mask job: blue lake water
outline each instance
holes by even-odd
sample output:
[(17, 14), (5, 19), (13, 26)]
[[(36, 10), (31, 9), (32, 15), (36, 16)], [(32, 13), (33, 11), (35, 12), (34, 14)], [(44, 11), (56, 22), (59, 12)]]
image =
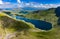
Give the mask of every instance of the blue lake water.
[(52, 24), (48, 22), (44, 21), (38, 20), (29, 19), (18, 16), (16, 16), (16, 19), (25, 20), (23, 21), (29, 22), (35, 25), (35, 27), (43, 30), (50, 30), (52, 28)]

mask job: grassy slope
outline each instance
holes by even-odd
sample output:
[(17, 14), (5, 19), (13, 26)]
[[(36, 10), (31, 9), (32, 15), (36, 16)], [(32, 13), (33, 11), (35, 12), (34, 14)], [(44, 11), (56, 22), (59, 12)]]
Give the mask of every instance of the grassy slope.
[[(54, 10), (52, 10), (51, 11), (49, 10), (49, 11), (48, 10), (47, 11), (42, 11), (40, 13), (34, 13), (34, 14), (27, 14), (26, 17), (31, 19), (39, 19), (40, 20), (51, 22), (53, 24), (53, 29), (49, 31), (42, 31), (42, 30), (38, 30), (38, 29), (36, 29), (33, 27), (33, 28), (31, 28), (33, 26), (33, 24), (30, 24), (28, 23), (27, 25), (26, 22), (18, 21), (16, 19), (13, 19), (11, 17), (8, 17), (8, 20), (11, 20), (11, 19), (14, 20), (13, 22), (9, 22), (12, 23), (13, 26), (5, 28), (6, 29), (6, 31), (9, 31), (7, 33), (11, 31), (13, 31), (16, 32), (17, 31), (16, 36), (14, 36), (13, 38), (10, 39), (60, 39), (60, 28), (59, 27), (58, 28), (56, 23), (57, 23), (57, 20), (58, 18), (55, 16), (55, 14), (54, 14)], [(0, 18), (3, 18), (3, 20), (6, 19), (5, 21), (7, 20), (6, 18), (7, 15), (5, 15), (4, 17), (1, 17), (3, 14), (0, 14)], [(20, 23), (21, 23), (21, 25), (23, 25), (24, 24), (24, 26), (26, 25), (26, 27), (22, 27), (22, 26), (20, 26)], [(15, 27), (15, 25), (17, 26), (17, 25), (19, 25), (18, 27)], [(20, 29), (16, 30), (16, 28), (20, 28)], [(0, 30), (1, 31), (4, 33), (3, 31), (5, 30)], [(16, 21), (17, 22), (17, 24), (14, 21)], [(21, 29), (23, 29), (22, 31)], [(46, 14), (49, 13), (49, 14)], [(18, 22), (20, 22), (18, 23)], [(29, 26), (31, 26), (29, 27)], [(26, 28), (27, 27), (27, 29)], [(13, 28), (11, 29), (11, 28)], [(14, 25), (13, 24), (14, 24)], [(56, 27), (55, 27), (56, 26)], [(25, 29), (26, 29), (26, 30)], [(18, 30), (19, 30), (19, 31)], [(21, 30), (21, 31), (20, 30)]]
[[(54, 13), (55, 9), (53, 8), (51, 9), (39, 11), (36, 11), (25, 15), (26, 18), (32, 19), (36, 19), (49, 22), (53, 24), (54, 26), (57, 22), (57, 18), (58, 19), (55, 15), (55, 11)], [(35, 12), (36, 12), (36, 13), (35, 14)]]
[(36, 12), (37, 13), (33, 12), (31, 13), (26, 15), (25, 17), (31, 19), (36, 19), (45, 21), (49, 22), (53, 24), (53, 27), (51, 31), (45, 32), (36, 32), (32, 33), (33, 35), (38, 37), (40, 39), (60, 39), (60, 30), (58, 24), (57, 26), (57, 21), (58, 19), (55, 15), (55, 14), (54, 10), (56, 10), (52, 8), (52, 9), (45, 10)]
[(6, 14), (2, 13), (0, 13), (0, 34), (3, 35), (10, 33), (19, 32), (17, 31), (21, 32), (19, 31), (25, 31), (25, 32), (29, 30), (30, 29), (34, 29), (35, 28), (33, 24), (25, 22), (26, 21), (17, 20), (12, 18)]

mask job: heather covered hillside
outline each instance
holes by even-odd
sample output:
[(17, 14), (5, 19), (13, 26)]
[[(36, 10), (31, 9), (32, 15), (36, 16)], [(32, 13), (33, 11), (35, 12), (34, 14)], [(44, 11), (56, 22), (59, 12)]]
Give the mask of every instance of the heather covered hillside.
[[(11, 13), (10, 14), (5, 12), (0, 12), (0, 39), (60, 39), (60, 29), (58, 25), (57, 26), (57, 21), (58, 17), (55, 16), (55, 12), (53, 11), (56, 9), (47, 9), (49, 10), (40, 11), (36, 12), (38, 11), (30, 13), (23, 15), (22, 13), (22, 15), (15, 13), (17, 14)], [(34, 24), (30, 22), (27, 22), (21, 19), (21, 20), (16, 19), (16, 15), (19, 15), (17, 16), (22, 17), (30, 19), (40, 20), (45, 21), (51, 23), (52, 23), (52, 29), (48, 30), (44, 30), (37, 28), (36, 28)], [(12, 15), (11, 16), (11, 14), (12, 14)], [(14, 16), (15, 16), (15, 17), (14, 18)], [(42, 27), (43, 27), (43, 26), (42, 25)]]
[[(15, 35), (14, 33), (16, 33), (16, 32), (21, 32), (21, 31), (24, 31), (22, 33), (25, 33), (28, 32), (29, 29), (35, 29), (34, 25), (30, 23), (28, 23), (24, 21), (14, 19), (8, 15), (3, 13), (0, 13), (0, 34), (2, 38), (4, 38), (5, 39), (4, 37), (7, 37), (6, 39), (10, 37), (8, 37), (11, 33), (13, 37), (13, 34)], [(13, 34), (12, 33), (13, 33)], [(6, 36), (7, 35), (7, 36)]]
[(52, 23), (53, 25), (57, 23), (58, 18), (55, 13), (55, 9), (57, 8), (49, 8), (51, 9), (43, 10), (34, 11), (25, 15), (26, 18), (39, 20), (46, 21)]

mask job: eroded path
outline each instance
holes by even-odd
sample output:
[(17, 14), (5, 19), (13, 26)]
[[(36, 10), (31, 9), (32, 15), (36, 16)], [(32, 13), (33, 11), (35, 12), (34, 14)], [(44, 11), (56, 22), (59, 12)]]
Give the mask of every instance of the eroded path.
[(17, 36), (15, 34), (17, 33), (12, 33), (10, 34), (6, 34), (4, 38), (5, 39), (12, 39), (10, 38)]

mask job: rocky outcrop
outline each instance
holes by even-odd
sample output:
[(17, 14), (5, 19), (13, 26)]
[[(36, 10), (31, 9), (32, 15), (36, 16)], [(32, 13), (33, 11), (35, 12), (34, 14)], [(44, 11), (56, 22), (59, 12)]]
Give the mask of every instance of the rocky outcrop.
[(57, 24), (60, 25), (60, 6), (55, 9), (55, 13), (58, 18)]

